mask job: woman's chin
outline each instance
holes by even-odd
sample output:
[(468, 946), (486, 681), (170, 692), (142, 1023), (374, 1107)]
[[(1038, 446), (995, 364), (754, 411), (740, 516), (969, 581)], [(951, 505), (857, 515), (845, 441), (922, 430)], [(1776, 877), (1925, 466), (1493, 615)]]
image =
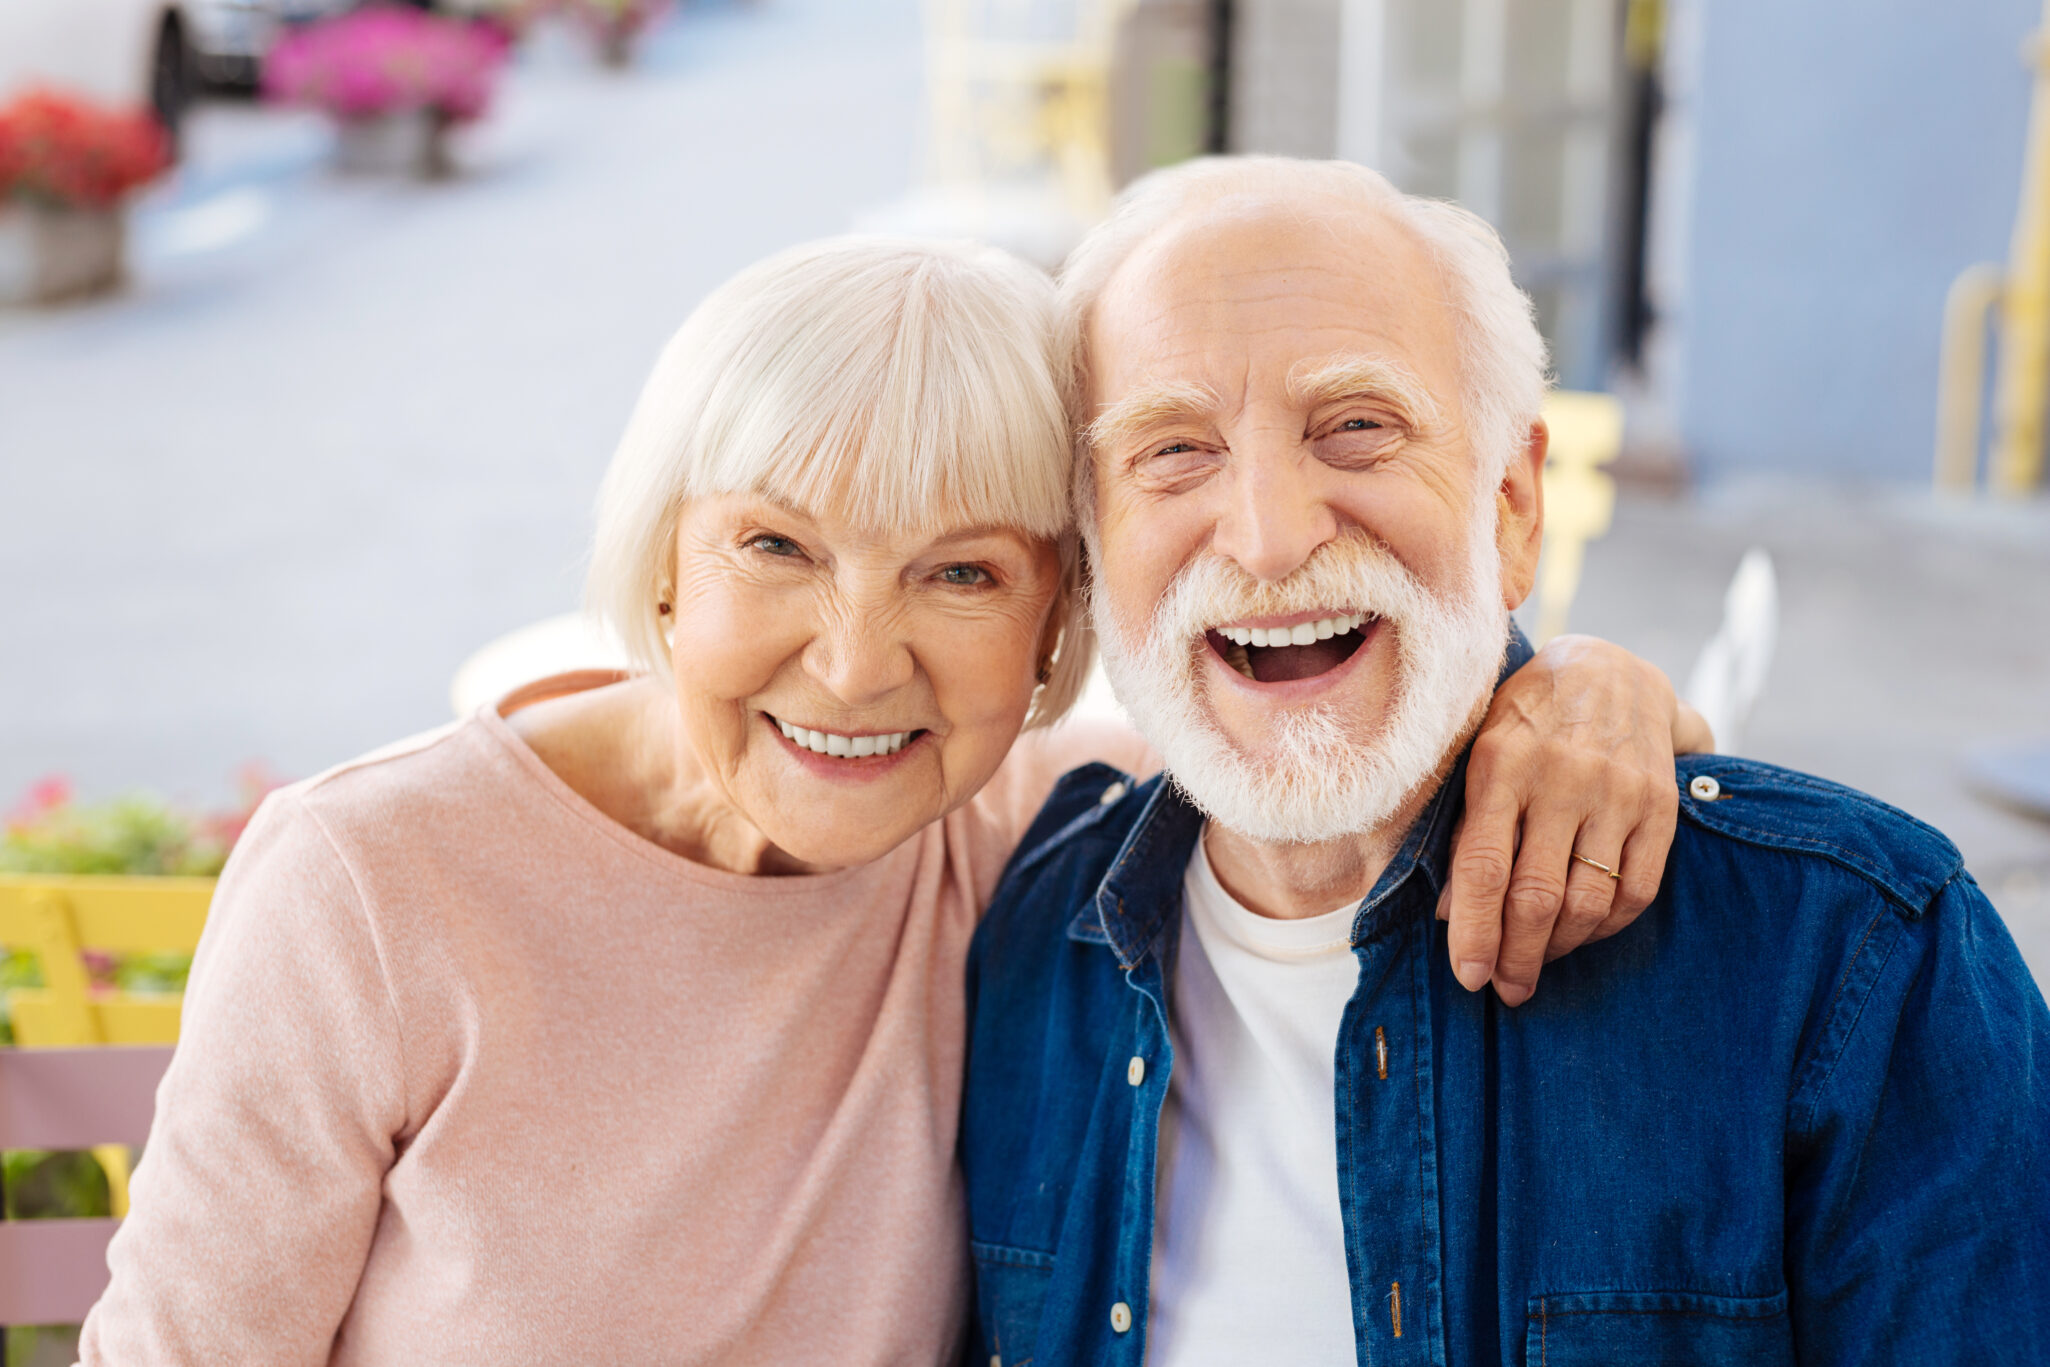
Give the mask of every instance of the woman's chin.
[(827, 873), (857, 867), (880, 859), (915, 834), (923, 823), (902, 829), (880, 828), (871, 820), (862, 829), (842, 830), (833, 828), (838, 823), (826, 823), (824, 830), (819, 823), (784, 823), (796, 828), (782, 831), (768, 830), (772, 843), (788, 862), (786, 872)]

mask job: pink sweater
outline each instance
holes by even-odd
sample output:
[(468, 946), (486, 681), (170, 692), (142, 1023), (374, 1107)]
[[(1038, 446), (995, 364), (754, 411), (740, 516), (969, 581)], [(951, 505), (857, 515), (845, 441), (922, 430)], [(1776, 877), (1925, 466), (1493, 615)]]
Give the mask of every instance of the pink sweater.
[(114, 1280), (83, 1331), (85, 1364), (936, 1363), (955, 1349), (968, 1286), (962, 1197), (954, 1157), (964, 1043), (963, 968), (972, 927), (1007, 857), (1058, 773), (1093, 754), (1139, 763), (1131, 738), (1070, 728), (1026, 738), (978, 798), (870, 866), (815, 877), (742, 877), (695, 864), (643, 840), (598, 812), (549, 771), (499, 715), (488, 712), (282, 791), (264, 805), (221, 881), (185, 1000), (183, 1035), (110, 1260)]

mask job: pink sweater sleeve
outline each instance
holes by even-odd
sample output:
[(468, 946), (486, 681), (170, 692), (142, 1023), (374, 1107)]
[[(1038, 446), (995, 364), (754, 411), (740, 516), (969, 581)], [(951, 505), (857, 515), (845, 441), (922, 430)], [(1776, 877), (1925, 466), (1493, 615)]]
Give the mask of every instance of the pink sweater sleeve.
[(382, 1183), (408, 1120), (401, 1043), (380, 954), (350, 874), (312, 811), (288, 792), (270, 800), (247, 831), (217, 890), (184, 1002), (180, 1045), (159, 1093), (152, 1132), (134, 1178), (131, 1212), (109, 1249), (112, 1285), (89, 1316), (80, 1345), (84, 1364), (324, 1364), (356, 1289), (379, 1216)]

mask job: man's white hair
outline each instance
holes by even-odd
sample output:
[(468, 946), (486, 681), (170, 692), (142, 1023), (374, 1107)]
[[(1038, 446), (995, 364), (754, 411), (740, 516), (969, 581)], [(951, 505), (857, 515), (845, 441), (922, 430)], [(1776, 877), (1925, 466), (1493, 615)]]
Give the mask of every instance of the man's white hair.
[(811, 510), (831, 510), (874, 529), (943, 529), (962, 525), (1005, 527), (1060, 541), (1063, 575), (1057, 652), (1028, 724), (1043, 725), (1066, 713), (1086, 683), (1093, 654), (1079, 590), (1080, 559), (1070, 505), (1071, 444), (1054, 346), (1054, 290), (1044, 273), (994, 248), (963, 242), (851, 237), (798, 246), (742, 271), (707, 297), (665, 347), (643, 389), (602, 485), (586, 597), (643, 666), (665, 678), (672, 667), (658, 604), (673, 595), (676, 522), (687, 500), (715, 494), (756, 493)]
[(1061, 343), (1071, 413), (1077, 435), (1076, 495), (1085, 519), (1094, 508), (1093, 483), (1088, 458), (1088, 332), (1095, 305), (1120, 266), (1149, 239), (1192, 211), (1239, 203), (1250, 212), (1282, 206), (1317, 214), (1335, 200), (1390, 217), (1413, 232), (1438, 269), (1459, 337), (1463, 405), (1483, 487), (1492, 487), (1524, 444), (1529, 426), (1539, 415), (1547, 385), (1547, 354), (1530, 299), (1513, 281), (1508, 254), (1498, 234), (1483, 219), (1457, 204), (1404, 194), (1379, 173), (1355, 163), (1266, 156), (1235, 156), (1194, 159), (1141, 177), (1121, 193), (1110, 216), (1092, 230), (1070, 255), (1059, 278)]

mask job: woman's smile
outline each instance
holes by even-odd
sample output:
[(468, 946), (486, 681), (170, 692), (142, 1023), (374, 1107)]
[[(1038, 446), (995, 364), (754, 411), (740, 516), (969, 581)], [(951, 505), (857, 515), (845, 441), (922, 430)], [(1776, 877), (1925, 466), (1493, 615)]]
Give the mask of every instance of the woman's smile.
[(815, 754), (841, 758), (887, 757), (896, 754), (910, 740), (924, 733), (923, 728), (886, 732), (874, 731), (846, 732), (795, 725), (787, 720), (765, 713), (765, 717), (776, 725), (786, 740)]
[(886, 732), (878, 731), (838, 732), (800, 726), (765, 712), (758, 715), (792, 762), (811, 775), (833, 781), (868, 782), (892, 775), (933, 747), (932, 730), (923, 728)]

